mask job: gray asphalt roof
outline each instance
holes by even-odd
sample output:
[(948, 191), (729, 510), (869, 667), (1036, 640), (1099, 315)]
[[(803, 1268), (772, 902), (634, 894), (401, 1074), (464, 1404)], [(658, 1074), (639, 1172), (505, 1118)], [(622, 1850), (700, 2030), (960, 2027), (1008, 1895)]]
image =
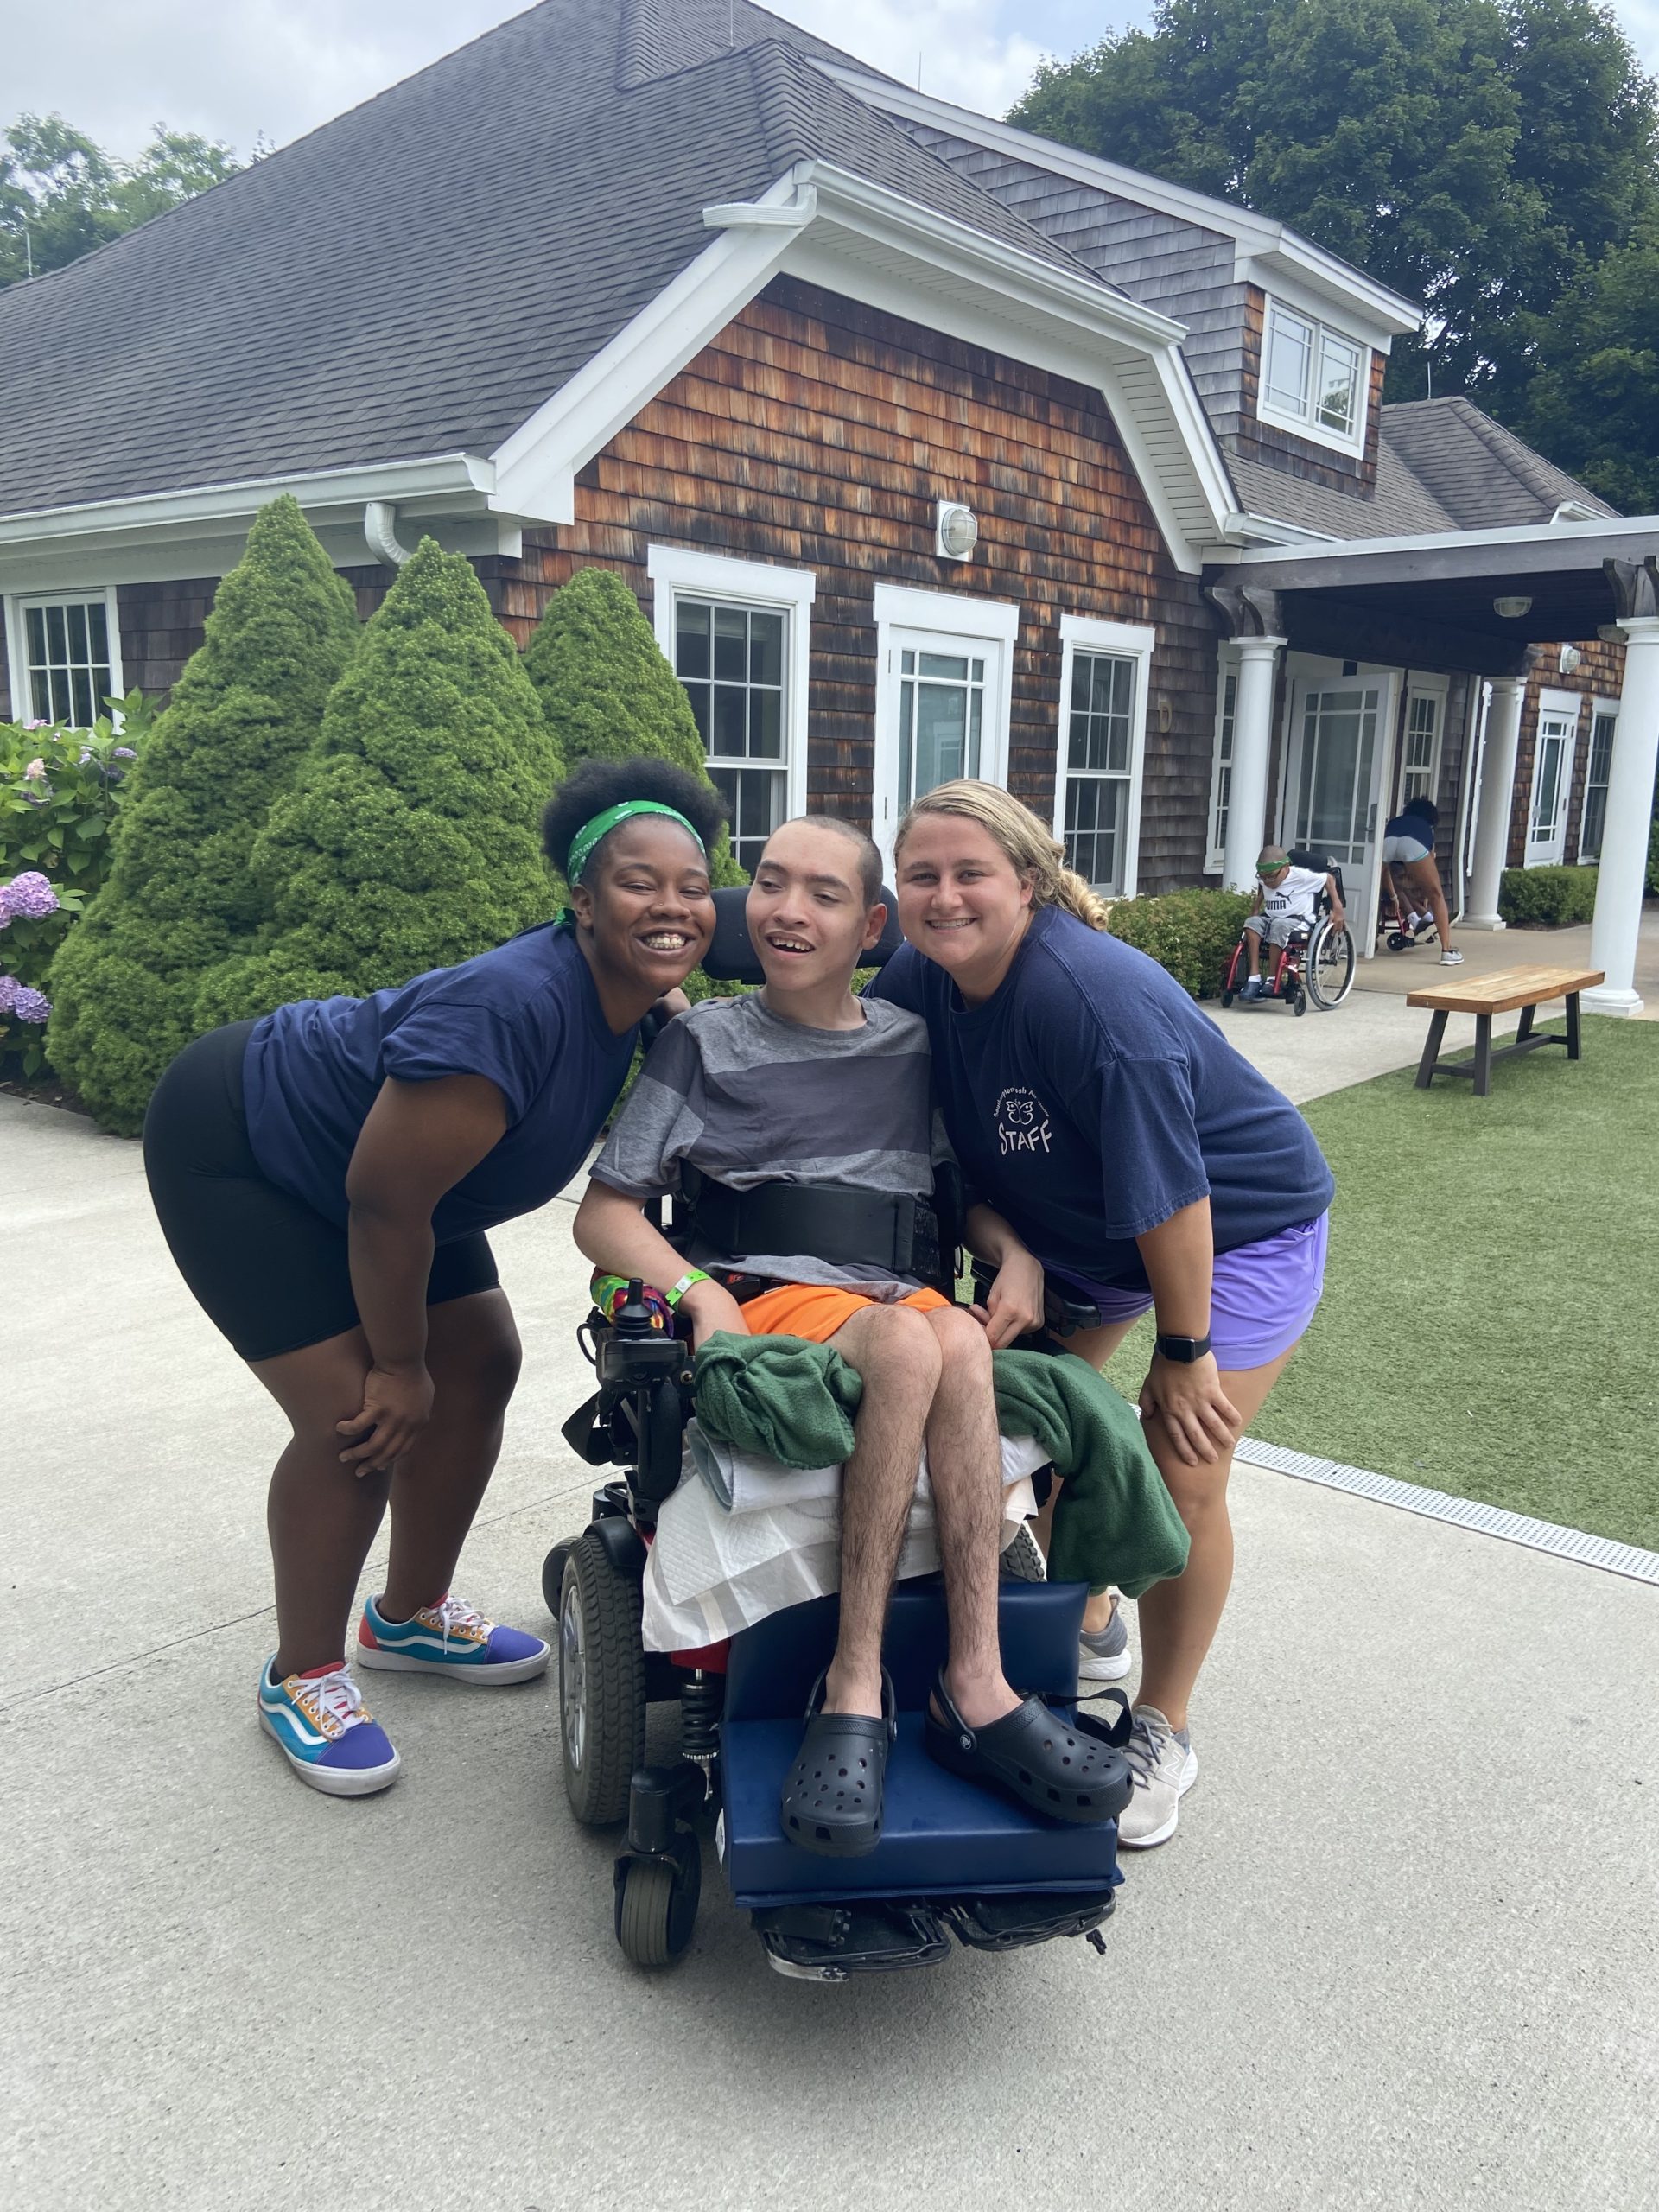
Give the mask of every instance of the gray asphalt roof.
[(707, 202), (755, 197), (794, 161), (817, 156), (1098, 283), (1084, 265), (812, 66), (837, 51), (743, 0), (549, 0), (172, 213), (51, 276), (0, 292), (0, 514), (202, 484), (461, 450), (487, 452), (529, 416), (711, 241), (700, 213)]
[(1386, 404), (1382, 410), (1376, 487), (1373, 498), (1347, 493), (1232, 456), (1228, 463), (1249, 512), (1340, 537), (1386, 537), (1547, 524), (1562, 502), (1580, 499), (1597, 515), (1617, 512), (1540, 455), (1463, 396), (1436, 400)]

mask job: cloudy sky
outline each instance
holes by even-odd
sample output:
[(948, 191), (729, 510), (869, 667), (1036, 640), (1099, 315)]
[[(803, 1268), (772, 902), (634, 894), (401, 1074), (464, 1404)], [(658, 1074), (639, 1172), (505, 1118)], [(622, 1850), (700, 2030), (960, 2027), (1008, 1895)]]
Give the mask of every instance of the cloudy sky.
[[(245, 156), (258, 134), (280, 145), (373, 94), (520, 10), (510, 0), (61, 0), (11, 12), (0, 67), (0, 124), (23, 111), (57, 111), (119, 156), (137, 152), (156, 119), (226, 140)], [(1149, 0), (774, 0), (775, 10), (908, 82), (920, 73), (923, 89), (987, 112), (1001, 112), (1020, 93), (1044, 53), (1067, 55), (1149, 14)], [(1659, 67), (1659, 0), (1618, 0), (1616, 9), (1648, 67)]]

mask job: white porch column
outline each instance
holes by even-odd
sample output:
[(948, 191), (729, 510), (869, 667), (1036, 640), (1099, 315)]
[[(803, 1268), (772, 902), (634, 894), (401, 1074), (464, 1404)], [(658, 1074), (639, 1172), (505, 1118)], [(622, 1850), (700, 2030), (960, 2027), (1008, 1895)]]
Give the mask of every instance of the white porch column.
[(1459, 926), (1460, 930), (1501, 931), (1506, 926), (1497, 911), (1501, 874), (1505, 866), (1510, 829), (1516, 768), (1527, 679), (1523, 675), (1492, 678), (1484, 751), (1478, 790), (1476, 838), (1466, 910)]
[(1279, 653), (1287, 641), (1281, 636), (1244, 636), (1235, 640), (1240, 658), (1229, 792), (1228, 822), (1222, 873), (1223, 887), (1234, 890), (1251, 889), (1256, 881), (1256, 861), (1265, 835), (1273, 706)]
[(1624, 680), (1612, 746), (1592, 938), (1591, 966), (1605, 969), (1606, 982), (1583, 994), (1581, 1006), (1596, 1012), (1633, 1014), (1643, 1011), (1643, 1001), (1634, 988), (1635, 963), (1644, 887), (1656, 769), (1659, 758), (1659, 613), (1622, 616), (1618, 623), (1627, 641)]

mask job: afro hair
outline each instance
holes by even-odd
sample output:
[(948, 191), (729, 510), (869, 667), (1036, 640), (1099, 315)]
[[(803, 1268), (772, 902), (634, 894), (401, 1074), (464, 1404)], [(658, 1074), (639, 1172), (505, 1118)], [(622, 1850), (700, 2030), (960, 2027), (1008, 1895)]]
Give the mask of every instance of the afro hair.
[[(629, 800), (648, 800), (671, 808), (690, 822), (707, 849), (712, 849), (727, 816), (720, 795), (708, 782), (664, 760), (640, 757), (619, 760), (592, 759), (576, 766), (555, 791), (543, 813), (543, 847), (556, 870), (565, 875), (569, 849), (582, 828), (597, 816)], [(608, 835), (593, 849), (583, 868), (582, 880), (589, 880), (597, 860), (608, 842)]]

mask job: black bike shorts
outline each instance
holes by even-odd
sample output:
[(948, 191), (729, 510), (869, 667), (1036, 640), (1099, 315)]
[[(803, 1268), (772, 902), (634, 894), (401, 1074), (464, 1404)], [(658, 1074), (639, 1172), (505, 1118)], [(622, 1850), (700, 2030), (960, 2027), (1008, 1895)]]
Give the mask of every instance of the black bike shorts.
[[(348, 1332), (360, 1322), (351, 1284), (346, 1231), (265, 1177), (248, 1141), (241, 1069), (252, 1021), (217, 1029), (188, 1045), (164, 1072), (149, 1103), (143, 1130), (144, 1163), (152, 1198), (170, 1251), (199, 1304), (245, 1361), (265, 1361)], [(486, 1236), (477, 1232), (437, 1245), (428, 1280), (425, 1302), (430, 1306), (499, 1287), (495, 1259)]]

